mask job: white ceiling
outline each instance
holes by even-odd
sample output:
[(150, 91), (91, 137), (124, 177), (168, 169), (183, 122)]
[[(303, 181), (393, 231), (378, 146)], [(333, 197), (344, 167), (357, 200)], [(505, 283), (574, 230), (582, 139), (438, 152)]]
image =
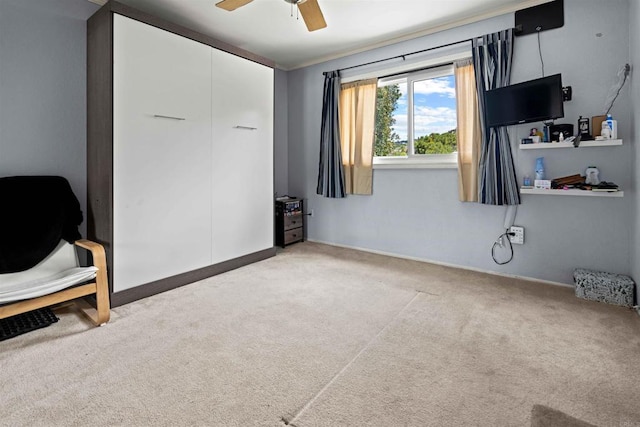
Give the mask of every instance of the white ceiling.
[(216, 0), (119, 0), (120, 2), (190, 28), (272, 60), (281, 68), (287, 70), (298, 68), (407, 39), (543, 3), (550, 0), (318, 0), (328, 26), (318, 31), (308, 32), (302, 18), (296, 20), (296, 9), (292, 7), (283, 0), (257, 0), (232, 12), (215, 7)]

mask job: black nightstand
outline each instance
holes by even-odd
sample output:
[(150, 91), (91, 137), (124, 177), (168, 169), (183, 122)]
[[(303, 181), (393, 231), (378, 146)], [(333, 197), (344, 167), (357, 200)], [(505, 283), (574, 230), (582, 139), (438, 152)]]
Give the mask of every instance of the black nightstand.
[(304, 240), (303, 201), (304, 200), (292, 197), (284, 199), (276, 200), (275, 205), (275, 221), (276, 243), (279, 246), (284, 247), (293, 243), (300, 242)]

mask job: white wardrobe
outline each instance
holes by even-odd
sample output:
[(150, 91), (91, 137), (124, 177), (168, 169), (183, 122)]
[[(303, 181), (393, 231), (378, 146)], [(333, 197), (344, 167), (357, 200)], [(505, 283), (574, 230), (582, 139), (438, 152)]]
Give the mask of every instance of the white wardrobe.
[[(88, 147), (89, 235), (106, 245), (113, 304), (123, 303), (274, 255), (273, 212), (273, 68), (192, 39), (158, 27), (152, 18), (123, 6), (123, 13), (117, 13), (118, 3), (110, 1), (108, 13), (100, 18), (101, 8), (88, 23), (89, 136)], [(109, 90), (103, 80), (110, 80), (112, 109), (110, 139), (99, 135), (100, 119), (93, 116), (104, 106), (97, 105)], [(90, 50), (102, 40), (111, 38), (112, 73), (100, 73), (100, 65), (106, 63), (105, 55)], [(91, 94), (92, 84), (98, 84), (95, 94)], [(101, 176), (109, 182), (107, 186), (96, 176)], [(111, 154), (111, 164), (102, 158)], [(109, 28), (103, 20), (111, 20)]]

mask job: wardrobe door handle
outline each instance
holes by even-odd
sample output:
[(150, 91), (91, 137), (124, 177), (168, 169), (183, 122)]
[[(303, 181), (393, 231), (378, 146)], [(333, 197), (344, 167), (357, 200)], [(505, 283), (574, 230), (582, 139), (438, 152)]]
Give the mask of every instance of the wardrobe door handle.
[(186, 120), (186, 118), (171, 116), (161, 115), (157, 115), (157, 114), (153, 116), (156, 118), (162, 118), (175, 120), (182, 121)]
[(257, 128), (255, 127), (251, 127), (245, 126), (237, 125), (233, 127), (236, 129), (253, 130), (257, 130)]

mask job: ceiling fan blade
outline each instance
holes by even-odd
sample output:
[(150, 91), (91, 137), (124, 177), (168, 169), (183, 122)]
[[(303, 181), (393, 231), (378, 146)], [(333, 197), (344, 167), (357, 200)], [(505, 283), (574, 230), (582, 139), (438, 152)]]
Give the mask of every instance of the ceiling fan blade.
[(217, 3), (216, 2), (216, 6), (228, 11), (232, 11), (249, 3), (253, 1), (254, 0), (224, 0)]
[(307, 0), (301, 3), (298, 3), (299, 10), (302, 16), (309, 31), (313, 31), (321, 29), (326, 27), (327, 25), (317, 0)]

